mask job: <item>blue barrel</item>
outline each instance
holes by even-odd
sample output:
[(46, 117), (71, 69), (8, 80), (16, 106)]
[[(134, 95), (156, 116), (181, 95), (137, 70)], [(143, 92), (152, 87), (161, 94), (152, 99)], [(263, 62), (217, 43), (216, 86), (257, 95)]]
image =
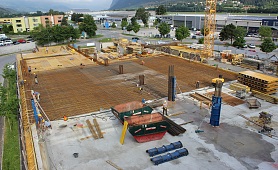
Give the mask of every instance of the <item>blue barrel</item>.
[(160, 154), (166, 152), (167, 152), (167, 149), (164, 144), (162, 147), (157, 148), (158, 152), (158, 154)]
[(179, 152), (180, 156), (187, 156), (189, 153), (187, 149), (185, 148), (183, 148), (176, 151)]
[(163, 163), (163, 159), (162, 156), (159, 156), (149, 159), (156, 165)]
[(169, 154), (162, 155), (163, 162), (166, 162), (172, 160), (172, 158), (171, 154), (167, 153)]
[(172, 159), (176, 159), (180, 157), (180, 152), (176, 151), (171, 153), (170, 154)]
[(151, 157), (158, 154), (157, 148), (153, 148), (145, 151), (150, 155), (148, 156), (152, 156)]
[(175, 142), (170, 144), (174, 145), (175, 150), (176, 149), (184, 147), (183, 146), (181, 142), (179, 141)]

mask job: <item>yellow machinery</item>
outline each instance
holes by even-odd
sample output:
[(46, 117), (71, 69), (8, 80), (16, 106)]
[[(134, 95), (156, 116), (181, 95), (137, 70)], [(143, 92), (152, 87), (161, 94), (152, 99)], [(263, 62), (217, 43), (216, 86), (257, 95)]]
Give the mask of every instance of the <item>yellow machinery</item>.
[(216, 6), (217, 0), (206, 0), (206, 4), (205, 13), (206, 11), (205, 17), (204, 34), (204, 44), (203, 57), (206, 58), (211, 57), (213, 56), (214, 44), (214, 38), (215, 28), (216, 18), (215, 20), (216, 14)]
[(224, 77), (223, 79), (222, 75), (218, 75), (220, 76), (217, 78), (212, 79), (212, 85), (215, 87), (217, 81), (220, 80), (223, 84), (224, 82)]

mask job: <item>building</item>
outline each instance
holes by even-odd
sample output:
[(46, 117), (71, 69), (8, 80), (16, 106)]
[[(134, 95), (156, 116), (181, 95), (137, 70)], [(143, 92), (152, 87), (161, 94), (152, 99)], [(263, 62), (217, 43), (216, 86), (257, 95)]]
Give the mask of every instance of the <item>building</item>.
[[(249, 33), (257, 33), (261, 25), (263, 25), (263, 21), (264, 19), (266, 23), (269, 19), (269, 24), (276, 24), (276, 22), (270, 22), (271, 21), (277, 17), (273, 16), (266, 16), (262, 17), (252, 16), (246, 16), (226, 15), (216, 15), (216, 31), (221, 31), (223, 27), (227, 25), (232, 24), (236, 26), (240, 26), (246, 28)], [(176, 14), (174, 15), (167, 15), (157, 16), (157, 18), (161, 19), (162, 22), (166, 22), (170, 25), (174, 25), (174, 27), (184, 26), (190, 29), (202, 29), (204, 26), (204, 21), (205, 15), (199, 14)]]
[(28, 17), (28, 19), (29, 27), (28, 25), (29, 31), (33, 30), (34, 28), (39, 26), (40, 23), (41, 25), (41, 19), (38, 15), (38, 17)]
[(60, 25), (63, 18), (63, 15), (56, 15), (52, 16), (52, 15), (50, 16), (43, 16), (39, 17), (41, 18), (41, 23), (45, 28), (46, 26), (47, 25), (52, 26), (56, 25)]
[(278, 16), (277, 19), (263, 19), (262, 21), (262, 25), (270, 27), (272, 30), (272, 37), (273, 41), (278, 41)]
[(11, 18), (0, 18), (0, 25), (7, 24), (11, 24), (12, 22)]
[(14, 33), (22, 32), (27, 31), (31, 31), (27, 29), (26, 30), (26, 20), (27, 22), (28, 25), (28, 17), (27, 20), (26, 19), (26, 17), (19, 17), (17, 18), (11, 18), (12, 22), (12, 26), (13, 26)]

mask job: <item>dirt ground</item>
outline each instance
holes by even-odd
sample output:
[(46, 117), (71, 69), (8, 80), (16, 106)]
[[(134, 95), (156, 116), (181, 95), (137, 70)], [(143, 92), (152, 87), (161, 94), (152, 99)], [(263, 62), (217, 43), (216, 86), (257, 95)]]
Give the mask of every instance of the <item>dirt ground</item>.
[[(141, 66), (141, 59), (125, 61), (113, 62), (109, 66), (97, 65), (76, 66), (58, 69), (37, 72), (39, 84), (32, 83), (31, 87), (40, 93), (40, 103), (42, 107), (51, 120), (60, 119), (65, 115), (70, 116), (78, 115), (104, 109), (109, 109), (113, 106), (132, 101), (150, 100), (159, 99), (167, 96), (168, 74), (168, 69), (169, 65), (174, 65), (174, 69), (178, 84), (177, 93), (189, 91), (195, 89), (195, 82), (200, 80), (200, 87), (209, 86), (213, 78), (218, 77), (219, 74), (223, 75), (226, 81), (235, 80), (237, 76), (233, 74), (200, 64), (187, 61), (179, 58), (167, 56), (144, 58), (145, 64)], [(137, 84), (139, 81), (139, 75), (145, 75), (145, 85), (143, 85), (143, 92), (141, 95)], [(124, 74), (119, 74), (119, 65), (123, 65), (124, 70)]]

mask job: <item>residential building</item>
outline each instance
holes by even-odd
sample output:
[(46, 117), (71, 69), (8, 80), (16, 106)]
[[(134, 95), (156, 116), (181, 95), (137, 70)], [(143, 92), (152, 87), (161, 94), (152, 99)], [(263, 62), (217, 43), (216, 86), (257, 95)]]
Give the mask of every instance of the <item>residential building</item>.
[(0, 25), (7, 24), (12, 24), (12, 22), (11, 18), (0, 18)]
[(15, 33), (27, 31), (29, 30), (26, 30), (26, 25), (25, 20), (26, 22), (25, 17), (18, 17), (16, 18), (11, 18), (12, 22), (12, 24), (14, 32)]
[(39, 26), (40, 23), (41, 25), (41, 17), (39, 16), (35, 17), (28, 17), (29, 27), (29, 31), (32, 31), (34, 28)]
[(47, 25), (52, 26), (56, 25), (60, 25), (63, 18), (63, 15), (54, 15), (49, 16), (43, 16), (39, 17), (41, 18), (41, 24), (45, 27)]

